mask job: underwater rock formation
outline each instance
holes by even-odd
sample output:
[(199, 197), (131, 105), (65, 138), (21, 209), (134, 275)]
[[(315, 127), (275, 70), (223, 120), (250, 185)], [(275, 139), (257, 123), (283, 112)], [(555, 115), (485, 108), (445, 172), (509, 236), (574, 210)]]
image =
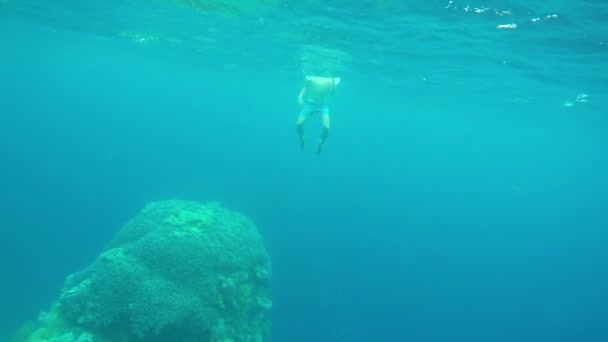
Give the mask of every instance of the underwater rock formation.
[(149, 204), (117, 234), (103, 253), (87, 268), (68, 277), (59, 297), (48, 311), (40, 316), (40, 327), (27, 338), (27, 342), (42, 341), (56, 342), (73, 341), (144, 341), (261, 342), (267, 340), (269, 324), (265, 314), (272, 304), (267, 295), (267, 285), (271, 270), (271, 265), (260, 235), (252, 222), (242, 215), (213, 204), (204, 205), (193, 202), (169, 200)]

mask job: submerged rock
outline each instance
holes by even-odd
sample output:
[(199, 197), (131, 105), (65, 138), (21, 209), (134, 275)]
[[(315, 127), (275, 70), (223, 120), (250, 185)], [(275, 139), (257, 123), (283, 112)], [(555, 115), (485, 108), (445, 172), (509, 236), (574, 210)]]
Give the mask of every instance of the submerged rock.
[(188, 201), (168, 200), (149, 204), (119, 232), (106, 249), (89, 267), (68, 277), (59, 297), (47, 313), (40, 315), (40, 327), (24, 341), (83, 341), (162, 341), (233, 342), (266, 341), (269, 328), (266, 312), (272, 305), (267, 293), (267, 283), (270, 275), (271, 265), (260, 235), (252, 222), (242, 215), (213, 204), (204, 205)]

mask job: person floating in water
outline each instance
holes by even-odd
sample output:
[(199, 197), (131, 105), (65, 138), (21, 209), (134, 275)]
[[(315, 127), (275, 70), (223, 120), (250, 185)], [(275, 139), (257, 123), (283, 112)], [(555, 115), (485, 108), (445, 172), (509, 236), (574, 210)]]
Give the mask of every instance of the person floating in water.
[(330, 124), (329, 110), (327, 106), (327, 100), (329, 96), (334, 94), (336, 86), (340, 83), (341, 78), (331, 78), (312, 76), (306, 76), (305, 83), (300, 92), (298, 99), (298, 103), (302, 108), (296, 122), (296, 127), (302, 150), (304, 148), (307, 136), (304, 132), (304, 124), (310, 116), (319, 115), (321, 119), (322, 127), (322, 131), (321, 136), (318, 141), (317, 151), (317, 155), (321, 153), (325, 142), (328, 136)]

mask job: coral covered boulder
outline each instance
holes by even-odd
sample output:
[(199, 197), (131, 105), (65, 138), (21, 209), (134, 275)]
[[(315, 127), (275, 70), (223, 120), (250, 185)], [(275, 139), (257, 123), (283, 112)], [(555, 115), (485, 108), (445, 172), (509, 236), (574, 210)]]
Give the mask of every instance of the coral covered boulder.
[(28, 341), (153, 341), (254, 342), (266, 341), (269, 325), (265, 313), (272, 304), (266, 293), (271, 266), (261, 238), (253, 223), (244, 216), (213, 204), (204, 205), (188, 201), (169, 200), (150, 204), (121, 230), (101, 255), (86, 270), (70, 275), (66, 280), (60, 296), (49, 311), (41, 316), (41, 327), (28, 337)]

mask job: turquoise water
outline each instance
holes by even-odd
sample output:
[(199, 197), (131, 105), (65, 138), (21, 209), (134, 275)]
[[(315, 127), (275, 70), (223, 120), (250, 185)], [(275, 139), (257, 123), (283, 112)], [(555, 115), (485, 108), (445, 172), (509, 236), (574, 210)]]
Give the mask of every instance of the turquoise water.
[[(2, 286), (0, 336), (10, 336), (22, 322), (33, 319), (56, 298), (67, 275), (88, 266), (125, 222), (150, 201), (174, 198), (219, 202), (250, 217), (257, 224), (272, 259), (273, 341), (603, 341), (608, 340), (607, 199), (608, 142), (606, 108), (608, 81), (608, 5), (600, 1), (558, 1), (532, 5), (522, 1), (362, 1), (350, 6), (338, 1), (222, 1), (193, 4), (187, 1), (34, 1), (0, 0), (0, 162)], [(312, 142), (301, 152), (293, 125), (298, 113), (297, 96), (306, 73), (342, 77), (342, 81), (330, 103), (332, 130), (322, 155), (313, 153), (320, 126), (314, 118), (306, 127)]]

